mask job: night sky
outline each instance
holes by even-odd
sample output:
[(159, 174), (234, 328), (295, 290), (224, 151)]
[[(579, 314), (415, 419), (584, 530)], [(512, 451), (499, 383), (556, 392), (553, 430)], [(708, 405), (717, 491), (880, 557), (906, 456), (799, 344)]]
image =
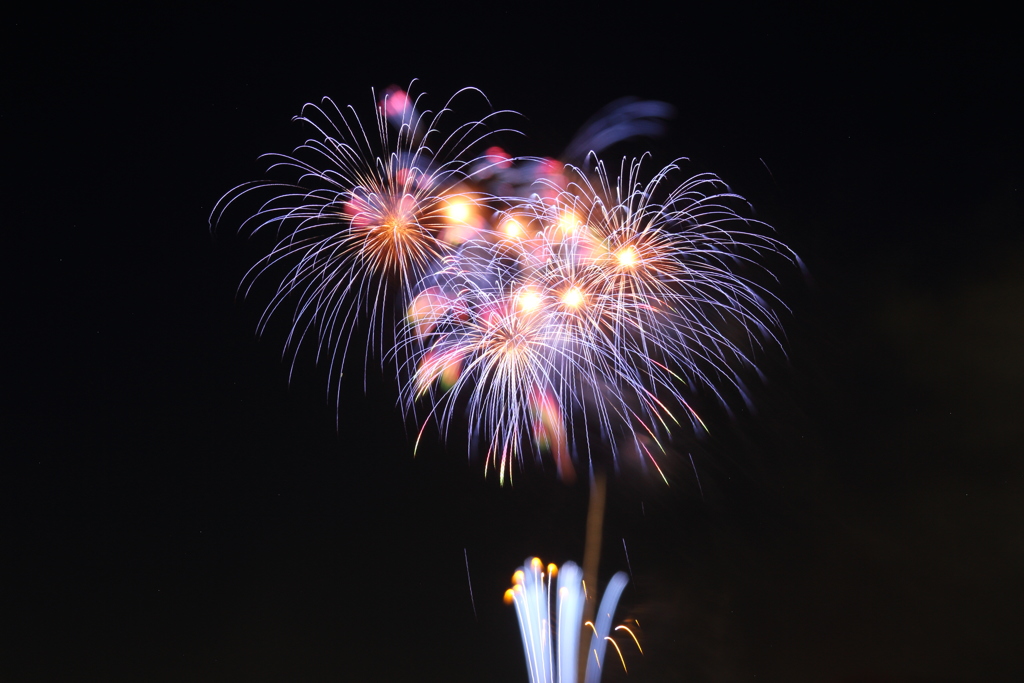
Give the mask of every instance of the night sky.
[(802, 259), (804, 267), (778, 270), (785, 352), (765, 352), (748, 380), (752, 402), (723, 408), (695, 394), (711, 433), (676, 432), (666, 464), (670, 482), (626, 466), (610, 480), (600, 576), (632, 573), (617, 616), (639, 619), (644, 656), (624, 644), (629, 674), (609, 665), (604, 681), (986, 681), (1024, 678), (1024, 117), (1020, 28), (1009, 16), (905, 11), (700, 9), (556, 9), (551, 3), (351, 8), (327, 12), (284, 4), (268, 12), (248, 6), (191, 15), (158, 9), (8, 15), (3, 32), (4, 260), (7, 264), (4, 443), (0, 457), (0, 615), (8, 634), (0, 643), (1, 681), (527, 681), (513, 609), (500, 601), (512, 573), (530, 555), (557, 563), (582, 559), (588, 487), (559, 483), (552, 468), (527, 463), (504, 488), (467, 454), (465, 438), (429, 439), (414, 458), (415, 425), (405, 425), (392, 372), (375, 362), (344, 377), (337, 406), (328, 398), (328, 369), (301, 355), (291, 378), (282, 325), (254, 334), (267, 298), (239, 296), (238, 284), (265, 246), (207, 222), (216, 200), (238, 183), (267, 177), (261, 153), (291, 151), (308, 133), (290, 118), (325, 95), (368, 111), (372, 90), (413, 81), (436, 107), (462, 86), (479, 86), (497, 109), (515, 109), (525, 137), (506, 140), (513, 153), (557, 155), (594, 111), (622, 95), (663, 100), (677, 107), (668, 136), (613, 149), (608, 158), (652, 150), (658, 164), (686, 155), (689, 171), (720, 174)]

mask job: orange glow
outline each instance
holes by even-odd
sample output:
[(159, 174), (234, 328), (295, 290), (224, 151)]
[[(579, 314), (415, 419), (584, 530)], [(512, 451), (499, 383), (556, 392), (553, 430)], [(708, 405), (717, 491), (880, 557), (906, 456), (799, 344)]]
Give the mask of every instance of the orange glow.
[(562, 302), (567, 306), (574, 308), (580, 306), (584, 301), (584, 296), (581, 290), (577, 287), (571, 287), (562, 294)]
[(447, 205), (446, 213), (449, 219), (454, 222), (461, 223), (467, 222), (470, 218), (472, 213), (470, 203), (462, 199), (454, 199)]
[(633, 267), (638, 262), (639, 257), (635, 248), (631, 246), (628, 246), (619, 250), (616, 255), (618, 262), (621, 267), (628, 268)]
[(509, 218), (503, 224), (502, 231), (508, 238), (514, 238), (522, 236), (524, 232), (522, 224), (517, 220), (513, 218)]
[(394, 216), (390, 216), (386, 220), (379, 228), (380, 232), (390, 233), (396, 240), (400, 240), (406, 233), (410, 232), (409, 226), (404, 217)]
[(558, 223), (558, 229), (565, 235), (572, 235), (580, 225), (580, 219), (574, 212), (566, 210), (560, 217)]
[(515, 594), (514, 589), (510, 588), (505, 591), (503, 599), (505, 604), (509, 605), (513, 604), (515, 598)]
[(557, 577), (558, 570), (557, 566), (553, 563), (548, 563), (547, 569), (549, 577), (553, 579)]
[(523, 582), (525, 577), (524, 572), (520, 569), (513, 574), (512, 581), (515, 586), (521, 585)]
[(605, 639), (613, 645), (619, 655), (620, 661), (622, 665), (625, 672), (628, 673), (624, 659), (621, 650), (616, 642), (611, 638), (606, 636)]
[(530, 289), (525, 289), (518, 295), (517, 300), (520, 309), (524, 312), (532, 312), (541, 306), (542, 298), (540, 294), (534, 290)]
[(440, 378), (441, 387), (446, 390), (452, 388), (456, 383), (461, 375), (462, 365), (461, 358), (458, 358), (447, 365), (441, 373)]
[(539, 557), (535, 557), (531, 559), (531, 568), (535, 571), (539, 571), (543, 568), (543, 564)]

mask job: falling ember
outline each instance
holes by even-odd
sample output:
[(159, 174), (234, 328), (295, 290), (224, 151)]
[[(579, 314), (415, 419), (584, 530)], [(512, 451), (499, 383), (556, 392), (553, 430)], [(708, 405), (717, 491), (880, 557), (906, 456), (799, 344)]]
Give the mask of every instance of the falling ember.
[(537, 310), (541, 305), (543, 300), (541, 294), (535, 290), (531, 289), (527, 289), (518, 294), (517, 301), (520, 310), (527, 313)]
[(565, 211), (560, 217), (558, 221), (558, 230), (565, 236), (569, 236), (576, 232), (580, 225), (580, 219), (576, 214), (570, 211)]

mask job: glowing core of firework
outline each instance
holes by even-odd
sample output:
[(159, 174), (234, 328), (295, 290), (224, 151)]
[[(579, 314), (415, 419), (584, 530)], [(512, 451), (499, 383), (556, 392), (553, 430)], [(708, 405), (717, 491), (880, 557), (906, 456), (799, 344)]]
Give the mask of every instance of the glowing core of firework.
[(512, 238), (520, 237), (524, 233), (523, 226), (515, 218), (508, 218), (503, 225), (503, 232), (507, 237)]
[(580, 289), (576, 287), (571, 287), (563, 293), (561, 298), (563, 303), (570, 308), (575, 308), (581, 305), (584, 301), (584, 296)]
[(635, 265), (638, 260), (638, 256), (634, 247), (628, 246), (618, 251), (616, 255), (618, 265), (624, 268), (629, 268)]

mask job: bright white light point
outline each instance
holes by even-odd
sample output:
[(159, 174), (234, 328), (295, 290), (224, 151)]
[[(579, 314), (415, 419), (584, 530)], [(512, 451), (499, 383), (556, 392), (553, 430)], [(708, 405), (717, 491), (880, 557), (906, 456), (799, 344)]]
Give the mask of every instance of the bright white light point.
[(636, 264), (638, 257), (635, 247), (629, 246), (622, 249), (617, 252), (617, 259), (620, 266), (625, 267), (631, 267)]
[(541, 298), (540, 294), (532, 290), (528, 290), (521, 293), (518, 298), (518, 302), (520, 309), (526, 312), (532, 311), (539, 307), (541, 303)]
[(577, 307), (583, 303), (583, 293), (576, 287), (572, 287), (564, 292), (562, 298), (562, 302), (566, 305), (572, 307)]
[(563, 213), (559, 221), (559, 227), (564, 233), (569, 234), (573, 233), (579, 225), (579, 218), (573, 213), (569, 211)]
[(522, 226), (517, 220), (510, 218), (503, 223), (503, 232), (509, 237), (519, 237), (522, 233)]
[(447, 208), (447, 214), (450, 219), (457, 222), (464, 222), (470, 217), (470, 208), (468, 202), (457, 200), (450, 203)]

